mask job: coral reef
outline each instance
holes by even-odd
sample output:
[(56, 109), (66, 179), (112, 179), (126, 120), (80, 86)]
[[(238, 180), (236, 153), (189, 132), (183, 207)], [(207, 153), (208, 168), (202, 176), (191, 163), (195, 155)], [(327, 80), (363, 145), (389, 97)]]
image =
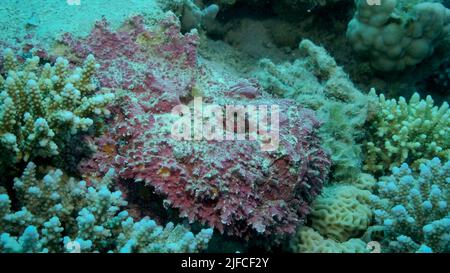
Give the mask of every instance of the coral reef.
[(423, 1), (399, 0), (387, 0), (381, 1), (380, 5), (371, 5), (369, 1), (363, 0), (355, 0), (356, 8), (355, 17), (349, 22), (347, 36), (355, 51), (369, 59), (373, 68), (384, 72), (395, 71), (403, 71), (406, 67), (416, 65), (420, 63), (431, 55), (436, 47), (450, 34), (450, 10), (446, 8), (440, 3), (435, 3)]
[(29, 162), (21, 178), (14, 179), (14, 190), (20, 210), (12, 210), (10, 196), (0, 187), (0, 252), (26, 253), (45, 252), (153, 252), (196, 252), (205, 248), (212, 234), (212, 229), (205, 229), (195, 236), (182, 226), (176, 226), (170, 223), (163, 227), (157, 225), (155, 221), (145, 217), (136, 223), (122, 207), (126, 205), (126, 201), (122, 199), (120, 191), (111, 192), (110, 187), (114, 172), (112, 168), (101, 181), (93, 180), (89, 183), (65, 176), (60, 169), (48, 169), (42, 179), (37, 178), (39, 170), (34, 163)]
[(362, 93), (356, 88), (342, 69), (324, 49), (315, 45), (310, 40), (303, 40), (300, 45), (301, 57), (294, 62), (276, 65), (269, 60), (262, 60), (260, 64), (262, 69), (256, 72), (255, 76), (260, 82), (263, 87), (273, 94), (286, 98), (293, 99), (309, 108), (317, 111), (320, 119), (325, 123), (320, 133), (324, 140), (324, 145), (332, 155), (333, 167), (333, 175), (336, 181), (359, 176), (362, 163), (361, 149), (358, 143), (364, 136), (363, 127), (366, 121), (374, 113), (372, 98)]
[(391, 176), (382, 178), (378, 184), (378, 194), (371, 197), (375, 210), (375, 220), (378, 227), (373, 227), (384, 230), (385, 234), (383, 251), (388, 252), (450, 252), (450, 211), (449, 207), (450, 197), (450, 162), (448, 161), (442, 163), (437, 157), (420, 165), (420, 173), (415, 173), (407, 164), (393, 168)]
[(99, 125), (100, 119), (110, 113), (105, 107), (114, 100), (114, 95), (110, 93), (96, 93), (96, 86), (92, 80), (97, 68), (96, 60), (91, 54), (87, 57), (82, 68), (70, 68), (69, 62), (62, 58), (58, 58), (53, 66), (48, 63), (40, 66), (40, 59), (36, 56), (28, 59), (22, 63), (17, 60), (12, 50), (8, 49), (4, 52), (3, 70), (7, 79), (0, 75), (0, 147), (2, 151), (0, 158), (0, 172), (5, 172), (7, 168), (20, 162), (25, 162), (39, 158), (49, 158), (57, 156), (69, 139), (81, 132), (86, 132), (95, 125)]
[[(450, 21), (449, 0), (145, 0), (87, 1), (33, 0), (25, 1), (5, 0), (0, 7), (0, 47), (5, 48), (0, 63), (0, 252), (14, 253), (83, 252), (113, 253), (245, 252), (286, 251), (300, 253), (450, 252), (450, 149), (450, 110), (448, 105)], [(384, 90), (378, 97), (375, 90)]]
[(372, 215), (369, 199), (371, 193), (365, 190), (361, 190), (353, 186), (341, 185), (332, 186), (326, 187), (321, 195), (316, 199), (312, 205), (311, 220), (311, 227), (322, 235), (340, 242), (344, 242), (352, 238), (356, 238), (364, 233), (371, 223)]
[(445, 160), (450, 159), (450, 112), (448, 103), (444, 102), (441, 107), (434, 106), (434, 100), (429, 96), (423, 101), (417, 93), (411, 97), (409, 103), (402, 96), (398, 101), (394, 99), (390, 100), (386, 99), (382, 93), (379, 97), (379, 102), (381, 109), (370, 123), (368, 142), (366, 144), (366, 152), (364, 169), (374, 173), (384, 173), (393, 167), (401, 164), (407, 161), (415, 170), (425, 160), (437, 156)]

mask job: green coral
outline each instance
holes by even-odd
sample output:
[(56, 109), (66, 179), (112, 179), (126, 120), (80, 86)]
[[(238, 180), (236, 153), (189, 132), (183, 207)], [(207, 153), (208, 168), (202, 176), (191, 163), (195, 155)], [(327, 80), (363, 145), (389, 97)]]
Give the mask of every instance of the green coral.
[(374, 208), (375, 220), (377, 225), (369, 229), (384, 231), (385, 235), (382, 242), (384, 252), (450, 252), (450, 161), (443, 163), (437, 157), (420, 165), (420, 173), (414, 172), (407, 164), (393, 168), (391, 176), (382, 178), (378, 184), (378, 193), (370, 198)]
[(0, 148), (2, 152), (0, 156), (0, 165), (4, 168), (20, 162), (27, 162), (36, 158), (51, 158), (57, 156), (71, 137), (82, 132), (86, 132), (98, 123), (101, 118), (109, 114), (106, 107), (114, 99), (114, 95), (109, 93), (95, 93), (96, 88), (93, 77), (98, 66), (93, 55), (88, 56), (82, 68), (71, 69), (69, 62), (63, 58), (59, 57), (54, 65), (47, 64), (41, 65), (40, 60), (36, 55), (22, 63), (18, 61), (11, 49), (5, 49), (3, 65), (6, 79), (0, 75)]
[(374, 112), (373, 107), (375, 98), (362, 93), (356, 88), (343, 70), (327, 52), (324, 48), (317, 46), (309, 40), (305, 40), (300, 43), (299, 49), (302, 57), (291, 63), (276, 65), (269, 60), (261, 60), (259, 69), (253, 74), (265, 89), (272, 94), (297, 101), (306, 107), (317, 111), (320, 118), (324, 123), (321, 130), (324, 147), (331, 153), (333, 164), (333, 175), (334, 181), (339, 181), (357, 178), (360, 174), (362, 165), (362, 155), (360, 143), (365, 134), (364, 126), (366, 121)]
[(444, 102), (440, 108), (434, 106), (434, 100), (429, 96), (423, 101), (417, 93), (412, 96), (409, 103), (402, 96), (398, 101), (394, 99), (388, 100), (381, 94), (379, 97), (379, 104), (381, 108), (370, 124), (370, 129), (369, 139), (365, 146), (367, 151), (365, 161), (364, 169), (373, 173), (384, 173), (393, 167), (401, 165), (404, 162), (408, 162), (415, 170), (425, 159), (430, 159), (436, 156), (446, 160), (450, 160), (450, 112), (448, 103)]
[(11, 206), (11, 199), (4, 189), (0, 189), (0, 252), (174, 252), (196, 252), (205, 248), (212, 234), (212, 229), (205, 229), (195, 236), (183, 226), (170, 223), (163, 227), (157, 225), (155, 221), (148, 218), (135, 222), (128, 212), (122, 209), (126, 204), (120, 191), (110, 192), (111, 182), (114, 173), (112, 168), (101, 181), (79, 181), (64, 175), (59, 169), (49, 169), (45, 174), (42, 179), (38, 178), (41, 174), (35, 164), (30, 161), (21, 178), (15, 179), (13, 188), (20, 210), (13, 210)]

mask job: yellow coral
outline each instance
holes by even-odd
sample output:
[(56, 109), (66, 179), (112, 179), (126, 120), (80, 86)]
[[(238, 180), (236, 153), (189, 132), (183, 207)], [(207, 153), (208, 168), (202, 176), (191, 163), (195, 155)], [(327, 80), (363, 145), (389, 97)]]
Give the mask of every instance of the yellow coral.
[(450, 160), (450, 112), (448, 103), (444, 102), (440, 108), (434, 106), (434, 100), (429, 96), (423, 101), (417, 93), (410, 99), (409, 103), (402, 97), (398, 100), (387, 100), (382, 93), (379, 97), (379, 103), (381, 109), (372, 121), (370, 138), (366, 145), (366, 156), (364, 169), (371, 172), (378, 172), (382, 174), (394, 167), (399, 166), (404, 162), (411, 162), (411, 165), (415, 170), (424, 160), (433, 158), (437, 156), (445, 160)]
[(93, 55), (88, 56), (82, 68), (71, 69), (67, 60), (63, 58), (58, 58), (52, 67), (49, 63), (41, 67), (39, 57), (35, 56), (26, 60), (22, 63), (18, 61), (11, 49), (5, 49), (4, 54), (4, 69), (6, 80), (0, 75), (0, 146), (3, 152), (0, 157), (0, 161), (7, 165), (21, 160), (26, 161), (34, 157), (51, 157), (59, 154), (59, 147), (70, 136), (89, 129), (98, 118), (109, 114), (106, 107), (114, 98), (114, 94), (94, 94), (95, 88), (93, 81), (93, 76), (98, 66)]
[(362, 234), (367, 229), (371, 222), (372, 212), (369, 203), (370, 192), (368, 191), (359, 189), (353, 186), (342, 185), (338, 185), (325, 188), (323, 193), (315, 200), (312, 206), (311, 219), (312, 223), (311, 226), (321, 234), (340, 242), (344, 242), (351, 238)]

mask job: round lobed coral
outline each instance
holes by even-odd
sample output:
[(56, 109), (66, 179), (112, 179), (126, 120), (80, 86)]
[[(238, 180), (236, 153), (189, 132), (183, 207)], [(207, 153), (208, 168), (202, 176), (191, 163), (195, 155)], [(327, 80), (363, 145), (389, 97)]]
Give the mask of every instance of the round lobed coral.
[(355, 0), (356, 8), (356, 12), (354, 17), (348, 25), (347, 36), (355, 51), (368, 58), (375, 69), (381, 71), (403, 71), (406, 67), (417, 65), (432, 54), (435, 48), (450, 32), (450, 10), (446, 8), (440, 3), (422, 1), (400, 0), (386, 0), (380, 1), (380, 5), (373, 5), (370, 1), (362, 0)]

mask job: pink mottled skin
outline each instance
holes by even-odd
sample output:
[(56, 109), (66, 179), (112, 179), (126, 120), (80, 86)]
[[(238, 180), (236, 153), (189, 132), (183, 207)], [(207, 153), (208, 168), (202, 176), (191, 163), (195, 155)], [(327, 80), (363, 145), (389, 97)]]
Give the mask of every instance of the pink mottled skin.
[(230, 235), (244, 237), (292, 234), (298, 225), (302, 224), (310, 210), (310, 204), (320, 192), (327, 177), (330, 165), (329, 157), (321, 147), (317, 133), (321, 125), (312, 111), (303, 108), (293, 101), (274, 99), (264, 95), (256, 81), (230, 79), (224, 83), (212, 80), (202, 80), (209, 86), (204, 101), (221, 105), (233, 103), (243, 105), (280, 105), (280, 143), (278, 151), (263, 152), (259, 142), (247, 140), (241, 141), (177, 141), (170, 136), (170, 129), (175, 117), (171, 113), (172, 108), (190, 96), (192, 89), (206, 73), (197, 63), (198, 36), (194, 33), (181, 35), (179, 21), (171, 14), (153, 30), (146, 30), (140, 18), (134, 18), (117, 32), (109, 31), (106, 22), (98, 23), (88, 38), (76, 40), (67, 35), (64, 40), (74, 53), (82, 56), (93, 52), (101, 66), (98, 77), (101, 84), (116, 91), (118, 95), (106, 133), (93, 141), (98, 147), (97, 153), (88, 161), (81, 163), (82, 172), (103, 174), (111, 167), (115, 168), (121, 180), (144, 181), (165, 199), (165, 204), (178, 209), (183, 217), (206, 224)]

